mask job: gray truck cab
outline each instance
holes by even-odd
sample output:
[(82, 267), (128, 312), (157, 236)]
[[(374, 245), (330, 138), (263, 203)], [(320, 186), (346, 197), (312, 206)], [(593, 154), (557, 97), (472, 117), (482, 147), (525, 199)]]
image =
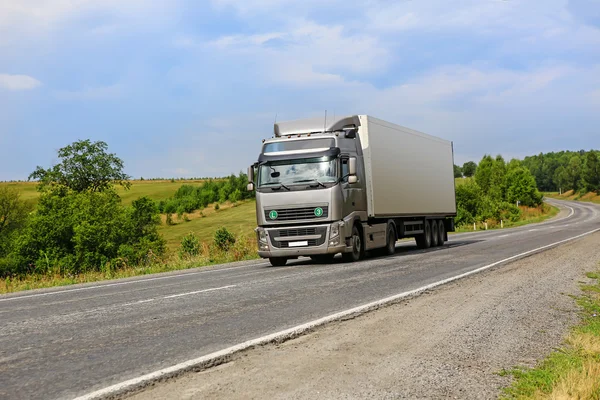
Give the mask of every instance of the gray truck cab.
[(366, 219), (366, 196), (364, 184), (364, 168), (361, 168), (362, 150), (357, 132), (360, 122), (357, 117), (347, 117), (326, 122), (322, 119), (311, 119), (274, 124), (275, 137), (264, 141), (257, 164), (249, 168), (249, 189), (256, 189), (257, 231), (259, 255), (278, 265), (285, 264), (287, 259), (302, 256), (312, 256), (316, 259), (332, 258), (334, 254), (352, 251), (346, 237), (351, 235), (352, 220)]

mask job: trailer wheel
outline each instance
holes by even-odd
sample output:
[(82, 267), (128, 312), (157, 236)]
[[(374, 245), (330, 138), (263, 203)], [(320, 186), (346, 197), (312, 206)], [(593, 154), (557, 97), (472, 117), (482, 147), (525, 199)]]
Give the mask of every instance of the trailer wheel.
[(352, 242), (352, 252), (348, 253), (343, 253), (342, 258), (344, 262), (355, 262), (360, 260), (364, 255), (364, 250), (362, 237), (358, 227), (354, 224), (352, 231), (351, 244)]
[(397, 238), (395, 230), (393, 226), (394, 225), (388, 224), (387, 237), (386, 246), (385, 250), (387, 255), (394, 255), (396, 250), (395, 245)]
[(425, 219), (424, 226), (424, 233), (420, 234), (415, 237), (416, 242), (419, 249), (427, 249), (431, 247), (431, 226), (429, 221)]
[(272, 266), (277, 267), (285, 266), (287, 262), (287, 258), (283, 257), (272, 257), (274, 258), (269, 258), (269, 260)]
[(444, 221), (443, 220), (439, 220), (438, 223), (438, 244), (439, 246), (443, 246), (445, 241), (446, 234)]
[(431, 247), (436, 247), (439, 245), (438, 238), (439, 240), (439, 235), (438, 224), (437, 220), (433, 220), (432, 222), (431, 220)]

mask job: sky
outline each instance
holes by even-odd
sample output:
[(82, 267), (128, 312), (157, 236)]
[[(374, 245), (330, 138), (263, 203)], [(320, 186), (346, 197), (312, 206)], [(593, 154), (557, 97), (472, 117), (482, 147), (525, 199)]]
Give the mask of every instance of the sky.
[(223, 176), (243, 170), (257, 159), (262, 139), (272, 137), (274, 120), (297, 119), (325, 115), (367, 114), (453, 141), (456, 164), (479, 159), (485, 154), (501, 154), (507, 159), (551, 151), (600, 148), (600, 0), (333, 0), (4, 0), (0, 2), (0, 180), (26, 179), (38, 164), (47, 168), (57, 162), (56, 151), (78, 139), (103, 140), (125, 163), (126, 172), (135, 178)]

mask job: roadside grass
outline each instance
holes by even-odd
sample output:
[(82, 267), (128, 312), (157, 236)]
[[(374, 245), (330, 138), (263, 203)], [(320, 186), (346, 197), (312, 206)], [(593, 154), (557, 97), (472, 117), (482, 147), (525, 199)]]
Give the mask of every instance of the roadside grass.
[(530, 369), (520, 367), (502, 371), (500, 375), (510, 375), (514, 376), (514, 381), (510, 387), (506, 388), (500, 398), (507, 399), (600, 399), (600, 272), (586, 274), (588, 278), (593, 279), (593, 284), (582, 285), (583, 295), (575, 299), (581, 309), (582, 322), (573, 328), (562, 347), (552, 353), (534, 368)]
[(561, 194), (554, 192), (548, 192), (544, 193), (544, 196), (551, 198), (566, 200), (581, 201), (590, 202), (600, 204), (600, 194), (592, 192), (581, 194), (571, 190)]
[(57, 269), (52, 270), (46, 273), (32, 274), (26, 276), (9, 278), (0, 281), (0, 294), (10, 293), (27, 290), (94, 282), (115, 279), (132, 277), (194, 268), (219, 264), (250, 260), (258, 258), (255, 235), (237, 237), (234, 245), (226, 251), (217, 248), (212, 241), (202, 243), (199, 254), (195, 256), (181, 256), (172, 252), (166, 259), (150, 259), (145, 266), (124, 266), (117, 269), (106, 268), (101, 271), (93, 271), (76, 274), (66, 273)]
[[(504, 228), (517, 227), (530, 224), (542, 222), (556, 216), (560, 211), (558, 208), (546, 203), (544, 203), (538, 207), (530, 207), (520, 206), (521, 212), (521, 219), (515, 222), (507, 221), (503, 223)], [(488, 225), (487, 230), (497, 229), (501, 229), (501, 221), (489, 220), (488, 221), (481, 221), (476, 223), (477, 230), (485, 230), (485, 223), (487, 222)], [(473, 232), (473, 224), (458, 226), (455, 233), (460, 233)]]

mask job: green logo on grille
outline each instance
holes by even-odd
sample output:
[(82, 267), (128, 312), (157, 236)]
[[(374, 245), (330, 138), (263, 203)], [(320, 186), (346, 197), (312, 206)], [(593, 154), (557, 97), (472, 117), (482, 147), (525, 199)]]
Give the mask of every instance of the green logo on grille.
[(273, 210), (272, 209), (269, 213), (269, 218), (273, 220), (277, 219), (278, 215), (277, 211)]
[(323, 214), (323, 209), (319, 207), (317, 207), (314, 211), (315, 216), (317, 217), (321, 217)]

